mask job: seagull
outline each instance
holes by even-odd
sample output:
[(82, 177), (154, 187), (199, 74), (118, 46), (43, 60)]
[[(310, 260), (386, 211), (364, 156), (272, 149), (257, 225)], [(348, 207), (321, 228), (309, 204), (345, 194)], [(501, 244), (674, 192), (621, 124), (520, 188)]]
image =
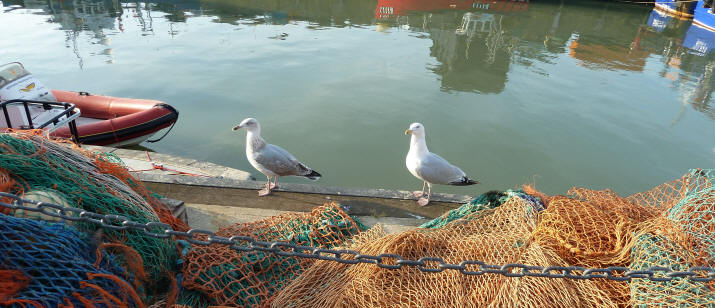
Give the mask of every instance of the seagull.
[[(479, 181), (469, 179), (461, 169), (451, 164), (441, 157), (436, 154), (429, 152), (425, 139), (425, 127), (420, 123), (412, 123), (409, 128), (405, 131), (405, 135), (411, 134), (410, 148), (406, 158), (406, 167), (413, 175), (423, 181), (423, 187), (422, 191), (414, 191), (413, 195), (418, 198), (418, 204), (425, 207), (429, 202), (432, 184), (442, 184), (460, 186), (479, 184)], [(424, 196), (425, 185), (429, 188), (426, 198)]]
[[(258, 192), (259, 197), (270, 194), (272, 190), (277, 187), (277, 179), (281, 176), (302, 176), (314, 180), (320, 179), (321, 175), (296, 159), (296, 158), (284, 149), (275, 145), (266, 143), (260, 135), (261, 128), (257, 120), (253, 118), (247, 118), (232, 128), (233, 132), (244, 127), (247, 131), (246, 138), (246, 155), (248, 160), (253, 167), (268, 177), (265, 188)], [(271, 178), (275, 178), (274, 183), (271, 183)]]

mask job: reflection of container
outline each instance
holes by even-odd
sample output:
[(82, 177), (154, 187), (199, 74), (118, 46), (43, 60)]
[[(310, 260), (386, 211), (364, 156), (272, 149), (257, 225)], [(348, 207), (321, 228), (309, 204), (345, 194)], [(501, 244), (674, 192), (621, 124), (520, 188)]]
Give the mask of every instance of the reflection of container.
[[(712, 2), (710, 3), (710, 7), (706, 7), (705, 1), (701, 0), (697, 2), (696, 7), (694, 13), (693, 24), (703, 29), (711, 32), (715, 32), (715, 13), (712, 7)], [(712, 40), (710, 43), (712, 44)]]
[(435, 0), (378, 0), (375, 15), (377, 19), (383, 19), (391, 17), (395, 15), (406, 15), (408, 11), (426, 11), (445, 10), (449, 9), (454, 10), (470, 10), (487, 11), (491, 13), (509, 13), (513, 12), (524, 11), (528, 8), (529, 0)]
[(494, 15), (490, 14), (482, 14), (468, 12), (464, 14), (460, 28), (454, 32), (458, 35), (467, 35), (471, 36), (475, 33), (487, 33), (491, 31), (493, 27), (494, 21)]
[(626, 46), (610, 44), (605, 44), (598, 41), (589, 40), (578, 35), (574, 34), (571, 39), (571, 41), (568, 45), (570, 57), (579, 60), (579, 65), (592, 69), (620, 70), (637, 71), (643, 71), (648, 53), (644, 51)]
[(472, 8), (478, 10), (483, 11), (503, 13), (508, 13), (522, 11), (526, 11), (529, 5), (529, 0), (504, 0), (500, 1), (486, 0), (477, 0), (472, 4)]
[(688, 18), (692, 18), (693, 16), (695, 6), (695, 2), (688, 1), (674, 0), (655, 0), (655, 7), (659, 10), (677, 17)]

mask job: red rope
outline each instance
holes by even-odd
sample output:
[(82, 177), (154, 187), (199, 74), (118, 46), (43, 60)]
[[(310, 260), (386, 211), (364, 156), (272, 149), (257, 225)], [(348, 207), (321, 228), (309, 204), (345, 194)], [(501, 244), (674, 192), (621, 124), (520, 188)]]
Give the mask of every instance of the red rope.
[(153, 161), (152, 160), (150, 156), (148, 151), (146, 151), (146, 155), (149, 162), (151, 163), (152, 167), (151, 169), (133, 170), (130, 172), (140, 172), (156, 170), (174, 172), (173, 176), (174, 175), (184, 175), (200, 177), (210, 177), (212, 176), (198, 174), (167, 168), (162, 165), (164, 164), (157, 163)]

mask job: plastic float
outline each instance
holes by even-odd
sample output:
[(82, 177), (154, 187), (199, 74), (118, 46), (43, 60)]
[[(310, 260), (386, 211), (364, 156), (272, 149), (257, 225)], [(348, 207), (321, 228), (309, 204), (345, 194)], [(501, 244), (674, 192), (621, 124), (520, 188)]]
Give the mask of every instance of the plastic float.
[(0, 129), (46, 129), (52, 137), (72, 138), (79, 143), (96, 145), (117, 146), (135, 145), (147, 140), (158, 131), (173, 125), (178, 120), (178, 111), (166, 103), (156, 100), (124, 98), (90, 94), (86, 92), (77, 92), (48, 89), (35, 78), (17, 61), (0, 66)]

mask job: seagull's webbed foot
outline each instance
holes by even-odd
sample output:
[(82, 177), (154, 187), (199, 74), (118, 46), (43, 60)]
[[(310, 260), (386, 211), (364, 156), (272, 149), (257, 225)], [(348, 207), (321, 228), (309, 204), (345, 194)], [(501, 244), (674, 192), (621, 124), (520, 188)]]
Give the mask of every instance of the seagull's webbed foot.
[(421, 206), (424, 206), (428, 205), (429, 201), (429, 199), (427, 198), (419, 198), (417, 203)]
[(266, 188), (262, 189), (258, 191), (258, 196), (260, 197), (269, 195), (272, 191), (270, 189)]
[(259, 197), (265, 196), (271, 194), (272, 190), (276, 187), (277, 179), (277, 177), (275, 183), (271, 183), (270, 178), (269, 176), (267, 183), (263, 185), (265, 187), (257, 193)]

